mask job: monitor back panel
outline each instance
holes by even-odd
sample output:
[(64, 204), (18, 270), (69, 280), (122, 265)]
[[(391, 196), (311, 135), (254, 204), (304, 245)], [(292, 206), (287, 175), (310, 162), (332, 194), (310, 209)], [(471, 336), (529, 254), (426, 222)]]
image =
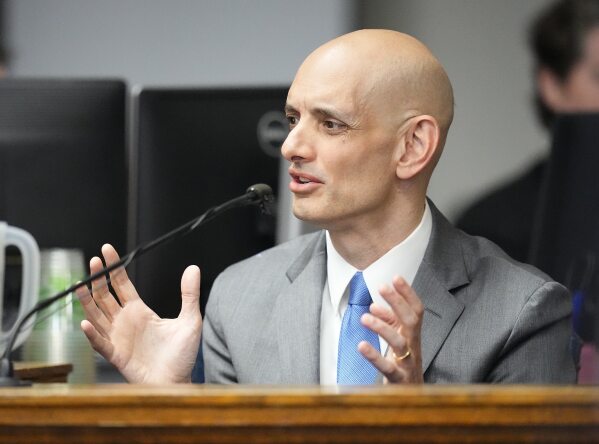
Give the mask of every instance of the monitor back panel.
[[(129, 240), (130, 248), (153, 239), (198, 216), (209, 208), (244, 193), (248, 186), (257, 183), (268, 183), (277, 194), (280, 146), (287, 132), (283, 111), (287, 88), (262, 88), (258, 89), (184, 90), (145, 89), (135, 97), (134, 113), (135, 139), (133, 145), (131, 164), (133, 168), (130, 205), (131, 210)], [(158, 248), (139, 259), (132, 268), (131, 274), (142, 297), (161, 316), (176, 316), (180, 308), (180, 277), (187, 265), (196, 264), (202, 269), (202, 309), (205, 304), (212, 284), (217, 275), (229, 265), (274, 245), (275, 218), (261, 214), (255, 207), (231, 210), (184, 238)]]
[(102, 242), (112, 242), (122, 250), (126, 244), (126, 218), (127, 186), (125, 118), (126, 85), (120, 80), (4, 79), (0, 81), (0, 219), (29, 231), (35, 238), (41, 248), (63, 247), (83, 249), (87, 259), (98, 253)]

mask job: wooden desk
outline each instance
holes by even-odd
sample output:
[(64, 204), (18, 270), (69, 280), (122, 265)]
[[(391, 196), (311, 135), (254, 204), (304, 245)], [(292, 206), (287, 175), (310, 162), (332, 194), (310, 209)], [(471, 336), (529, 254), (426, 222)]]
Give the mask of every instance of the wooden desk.
[(280, 388), (237, 386), (200, 386), (194, 385), (160, 386), (111, 385), (99, 386), (75, 386), (59, 384), (45, 384), (23, 389), (0, 389), (0, 441), (15, 443), (77, 442), (96, 443), (216, 442), (220, 443), (251, 442), (498, 442), (506, 443), (523, 442), (599, 442), (599, 387), (473, 386), (385, 386), (342, 389), (312, 387)]

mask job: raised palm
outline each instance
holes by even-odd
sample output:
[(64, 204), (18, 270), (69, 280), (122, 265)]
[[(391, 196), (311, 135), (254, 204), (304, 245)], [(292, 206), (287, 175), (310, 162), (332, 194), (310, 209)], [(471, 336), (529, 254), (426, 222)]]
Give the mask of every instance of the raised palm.
[[(99, 279), (92, 284), (92, 292), (84, 290), (78, 293), (79, 298), (86, 314), (87, 320), (82, 321), (81, 327), (93, 347), (119, 370), (129, 382), (142, 383), (164, 383), (189, 382), (199, 345), (202, 322), (199, 307), (200, 272), (197, 266), (190, 266), (184, 272), (181, 281), (182, 305), (180, 315), (174, 319), (162, 319), (142, 301), (124, 269), (118, 269), (110, 273), (111, 283), (121, 304), (121, 306), (110, 293), (104, 279)], [(119, 258), (117, 253), (111, 245), (103, 245), (102, 253), (107, 264), (115, 263)], [(101, 260), (95, 256), (90, 262), (90, 270), (93, 274), (102, 268)]]

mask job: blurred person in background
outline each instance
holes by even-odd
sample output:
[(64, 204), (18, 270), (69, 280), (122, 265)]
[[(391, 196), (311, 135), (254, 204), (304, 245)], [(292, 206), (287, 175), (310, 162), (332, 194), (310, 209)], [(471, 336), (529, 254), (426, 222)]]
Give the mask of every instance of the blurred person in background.
[[(544, 127), (550, 132), (556, 115), (566, 113), (599, 112), (599, 0), (560, 0), (547, 8), (534, 20), (530, 29), (529, 42), (535, 61), (535, 105), (538, 116)], [(533, 226), (541, 198), (542, 184), (546, 175), (548, 159), (544, 158), (536, 163), (522, 175), (498, 188), (473, 204), (458, 218), (456, 226), (471, 234), (485, 237), (495, 242), (512, 257), (520, 261), (528, 261), (531, 248)]]
[[(544, 238), (541, 229), (551, 223), (558, 227), (558, 219), (571, 217), (573, 205), (575, 213), (586, 214), (588, 219), (597, 216), (588, 212), (593, 205), (584, 201), (592, 195), (581, 190), (568, 198), (571, 202), (567, 208), (558, 205), (556, 213), (546, 213), (546, 202), (557, 199), (549, 188), (549, 157), (536, 163), (523, 175), (495, 190), (475, 203), (462, 214), (456, 225), (470, 234), (483, 236), (495, 242), (517, 260), (533, 263), (569, 287), (574, 294), (574, 330), (586, 344), (581, 346), (579, 383), (599, 383), (599, 356), (596, 345), (597, 304), (595, 300), (597, 295), (590, 291), (584, 296), (578, 291), (579, 283), (571, 280), (572, 267), (563, 265), (572, 262), (573, 258), (559, 251), (557, 245), (570, 244), (570, 250), (577, 250), (581, 239), (576, 240), (576, 228), (573, 224), (554, 232), (556, 237)], [(599, 0), (561, 0), (550, 5), (534, 20), (530, 29), (529, 42), (535, 61), (535, 106), (540, 121), (552, 135), (553, 143), (557, 143), (556, 117), (560, 115), (568, 118), (569, 125), (577, 121), (578, 128), (564, 140), (560, 136), (560, 151), (567, 153), (596, 142), (587, 140), (589, 134), (594, 135), (596, 130), (588, 128), (595, 121), (583, 120), (599, 113)], [(559, 259), (542, 259), (538, 254), (539, 245), (543, 245), (546, 254), (561, 255)], [(590, 160), (586, 157), (581, 159), (578, 149), (571, 157), (570, 166)], [(575, 182), (586, 183), (583, 178), (562, 173), (571, 187)], [(553, 161), (556, 168), (562, 169), (567, 167), (557, 157)], [(585, 236), (583, 227), (577, 226), (580, 238)], [(575, 356), (580, 345), (573, 347)], [(555, 184), (555, 178), (550, 181), (559, 188), (567, 189)], [(587, 127), (584, 135), (579, 129)], [(591, 249), (591, 239), (586, 239)], [(593, 225), (592, 219), (585, 224)], [(575, 336), (573, 344), (579, 341)]]

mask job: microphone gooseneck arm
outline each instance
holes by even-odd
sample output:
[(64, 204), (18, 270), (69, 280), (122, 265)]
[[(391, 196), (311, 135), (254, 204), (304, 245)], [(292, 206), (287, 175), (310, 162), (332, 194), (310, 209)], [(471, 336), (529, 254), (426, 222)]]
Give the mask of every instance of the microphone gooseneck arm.
[[(116, 262), (105, 267), (101, 270), (93, 274), (55, 295), (40, 301), (16, 323), (0, 361), (0, 386), (4, 385), (6, 379), (14, 382), (14, 371), (11, 356), (12, 349), (19, 333), (25, 324), (33, 315), (80, 288), (120, 267), (126, 267), (135, 259), (143, 254), (168, 241), (183, 237), (227, 210), (239, 207), (254, 205), (258, 205), (264, 213), (269, 213), (274, 199), (271, 187), (265, 184), (257, 184), (249, 187), (244, 194), (217, 206), (212, 207), (198, 217), (145, 244), (139, 246)], [(18, 383), (14, 384), (9, 383), (6, 385), (19, 385)]]

